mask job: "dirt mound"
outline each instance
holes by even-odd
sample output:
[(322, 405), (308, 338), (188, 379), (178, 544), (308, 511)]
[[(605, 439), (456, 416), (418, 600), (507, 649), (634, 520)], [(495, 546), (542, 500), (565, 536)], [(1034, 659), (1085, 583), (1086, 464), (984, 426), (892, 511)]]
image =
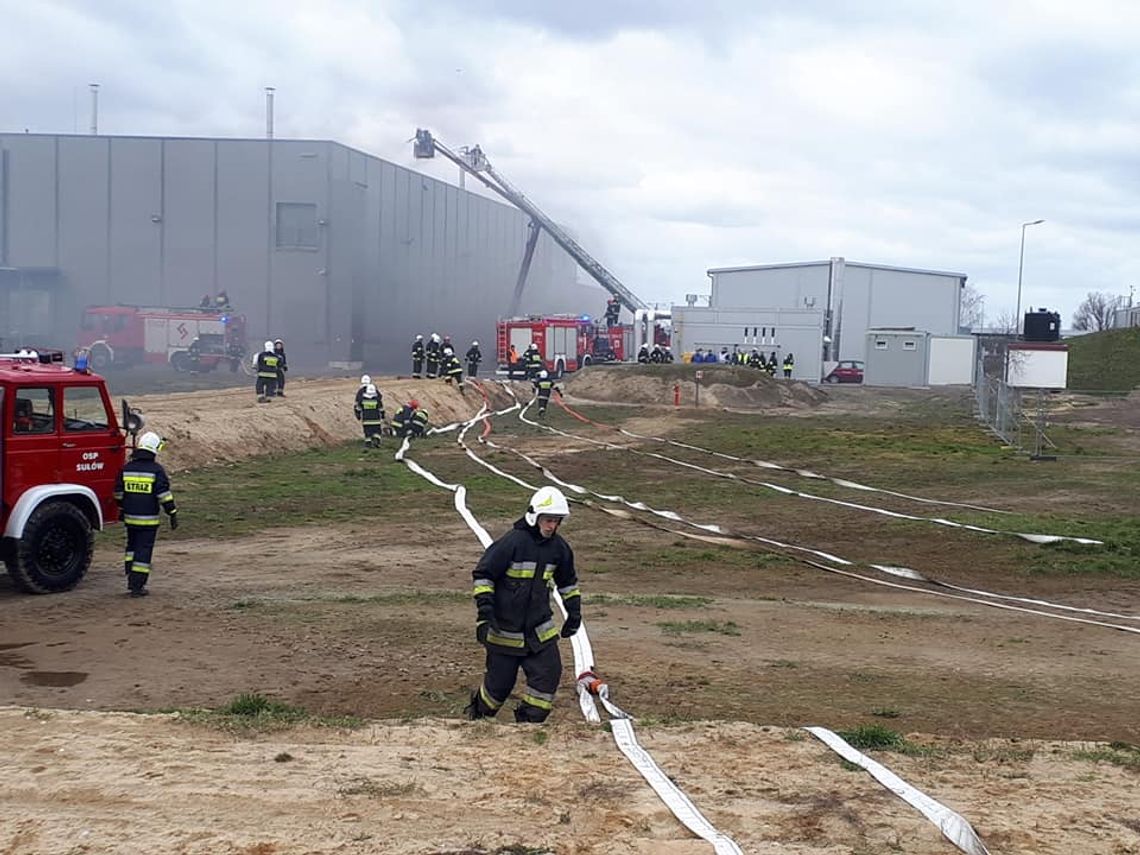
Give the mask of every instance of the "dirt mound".
[[(232, 462), (257, 455), (332, 445), (361, 437), (361, 429), (353, 414), (354, 395), (359, 387), (355, 379), (301, 379), (289, 381), (286, 396), (264, 404), (258, 404), (252, 386), (174, 394), (146, 395), (131, 398), (131, 405), (143, 412), (148, 427), (160, 433), (169, 441), (161, 459), (171, 472), (207, 465)], [(465, 394), (441, 381), (376, 378), (390, 419), (404, 403), (415, 397), (428, 411), (431, 426), (472, 418), (484, 401), (478, 391), (468, 388)], [(506, 392), (492, 383), (486, 387), (496, 406), (502, 406), (508, 399)]]
[(674, 401), (674, 388), (679, 382), (682, 406), (693, 406), (696, 402), (697, 371), (701, 371), (699, 402), (701, 406), (748, 409), (792, 408), (799, 409), (815, 407), (828, 399), (825, 392), (802, 382), (774, 378), (750, 368), (724, 365), (680, 365), (640, 366), (617, 365), (595, 366), (574, 375), (566, 384), (567, 393), (577, 398), (593, 401), (673, 405)]

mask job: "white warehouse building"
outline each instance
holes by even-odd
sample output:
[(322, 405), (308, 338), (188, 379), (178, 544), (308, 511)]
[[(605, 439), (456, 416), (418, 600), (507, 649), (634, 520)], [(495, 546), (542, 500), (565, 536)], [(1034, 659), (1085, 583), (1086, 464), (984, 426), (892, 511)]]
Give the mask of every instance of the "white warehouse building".
[(960, 300), (967, 276), (961, 273), (896, 267), (848, 261), (838, 257), (823, 261), (708, 269), (712, 287), (708, 306), (696, 306), (691, 295), (688, 306), (673, 306), (674, 350), (678, 352), (756, 347), (766, 354), (775, 351), (780, 361), (790, 351), (795, 357), (794, 378), (816, 382), (839, 360), (866, 360), (869, 329), (912, 329), (937, 337), (957, 337), (960, 333)]

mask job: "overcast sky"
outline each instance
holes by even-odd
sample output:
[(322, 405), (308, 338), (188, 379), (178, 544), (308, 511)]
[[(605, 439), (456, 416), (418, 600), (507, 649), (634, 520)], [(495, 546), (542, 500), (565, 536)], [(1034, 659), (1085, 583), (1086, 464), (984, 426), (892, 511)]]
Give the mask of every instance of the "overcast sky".
[(1045, 218), (1026, 230), (1023, 304), (1062, 310), (1065, 325), (1087, 290), (1125, 294), (1140, 281), (1140, 3), (1133, 0), (876, 0), (626, 0), (554, 2), (527, 0), (328, 0), (324, 2), (185, 0), (0, 0), (0, 128), (41, 132), (85, 132), (90, 122), (88, 82), (101, 83), (99, 130), (106, 134), (264, 136), (264, 86), (276, 86), (276, 136), (332, 139), (456, 182), (456, 169), (445, 162), (414, 162), (408, 138), (424, 126), (453, 148), (479, 143), (497, 169), (578, 239), (629, 288), (648, 301), (682, 302), (686, 293), (708, 293), (708, 268), (846, 257), (850, 260), (962, 272), (985, 295), (987, 320), (1015, 307), (1021, 223)]

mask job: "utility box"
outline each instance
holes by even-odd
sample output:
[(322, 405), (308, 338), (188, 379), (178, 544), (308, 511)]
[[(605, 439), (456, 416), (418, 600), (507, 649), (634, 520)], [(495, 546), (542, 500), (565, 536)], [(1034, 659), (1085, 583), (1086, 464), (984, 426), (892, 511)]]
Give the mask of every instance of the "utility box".
[(930, 336), (928, 332), (911, 329), (877, 329), (868, 331), (866, 335), (866, 350), (864, 385), (917, 387), (926, 385), (928, 352)]

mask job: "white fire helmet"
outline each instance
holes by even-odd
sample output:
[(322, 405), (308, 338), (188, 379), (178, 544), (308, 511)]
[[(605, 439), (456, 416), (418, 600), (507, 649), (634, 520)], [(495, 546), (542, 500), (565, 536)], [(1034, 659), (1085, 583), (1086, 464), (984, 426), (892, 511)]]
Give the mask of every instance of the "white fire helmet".
[(422, 334), (417, 334), (415, 338), (416, 341), (422, 341), (423, 337)]
[(431, 340), (435, 342), (440, 342), (440, 337), (438, 333), (433, 332), (431, 335)]
[(274, 346), (272, 341), (266, 340), (264, 343), (264, 350), (270, 352), (274, 350)]
[(366, 386), (372, 383), (372, 378), (367, 374), (363, 374), (360, 379), (360, 385)]
[(377, 389), (375, 385), (370, 383), (365, 386), (364, 397), (371, 398), (377, 397)]
[(541, 370), (538, 374), (538, 378), (544, 380), (548, 378), (548, 372), (545, 370)]
[(477, 340), (473, 340), (472, 342), (472, 346), (478, 347), (479, 344)]
[(540, 515), (548, 515), (565, 517), (570, 514), (568, 502), (560, 490), (551, 486), (543, 486), (532, 495), (525, 517), (526, 524), (532, 526), (537, 525), (537, 520)]
[(147, 451), (156, 454), (164, 447), (165, 442), (156, 432), (148, 431), (140, 437), (136, 447), (140, 450)]

